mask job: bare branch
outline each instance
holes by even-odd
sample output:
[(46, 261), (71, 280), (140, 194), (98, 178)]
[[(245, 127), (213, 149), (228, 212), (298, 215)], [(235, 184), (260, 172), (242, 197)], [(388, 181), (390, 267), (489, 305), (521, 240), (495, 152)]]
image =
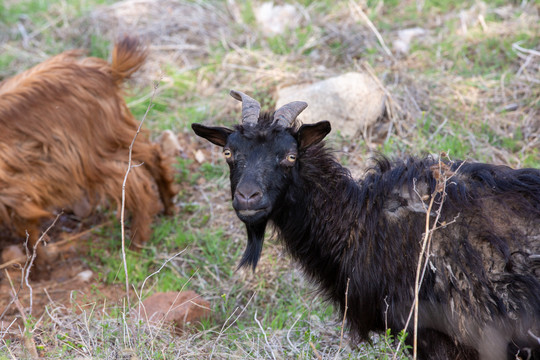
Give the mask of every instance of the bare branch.
[[(350, 279), (351, 278), (347, 278), (347, 281), (345, 295), (345, 307), (342, 321), (341, 330), (339, 347), (338, 352), (338, 354), (342, 347), (343, 336), (344, 334), (344, 329), (345, 325), (346, 317), (348, 309), (348, 295)], [(336, 357), (337, 359), (337, 355), (336, 353)]]
[(254, 319), (261, 330), (263, 334), (265, 341), (271, 353), (273, 359), (276, 360), (276, 357), (270, 344), (268, 341), (266, 333), (263, 328), (261, 323), (260, 322), (257, 318), (257, 310), (256, 310), (254, 315)]
[(247, 303), (234, 320), (225, 329), (225, 326), (239, 308), (237, 307), (232, 313), (226, 320), (223, 325), (216, 339), (212, 348), (212, 351), (210, 355), (209, 360), (211, 360), (215, 351), (215, 349), (221, 336), (237, 321), (247, 308), (249, 304), (257, 293), (253, 293), (253, 294), (250, 298)]
[[(60, 212), (56, 217), (53, 222), (42, 234), (38, 239), (34, 245), (32, 255), (29, 261), (25, 264), (24, 271), (24, 275), (25, 283), (28, 288), (30, 293), (30, 297), (29, 314), (32, 315), (33, 301), (33, 290), (28, 281), (29, 277), (30, 271), (37, 255), (37, 249), (40, 243), (43, 242), (46, 235), (54, 226), (60, 217), (64, 212)], [(28, 232), (27, 234), (27, 242), (28, 240)]]
[(392, 53), (385, 43), (384, 40), (381, 35), (367, 15), (364, 12), (360, 6), (353, 1), (349, 1), (350, 8), (356, 12), (366, 23), (372, 32), (374, 33), (386, 54), (391, 58), (394, 59), (394, 57)]
[(130, 307), (129, 294), (129, 282), (127, 264), (126, 258), (125, 241), (125, 190), (128, 177), (130, 172), (132, 168), (143, 164), (132, 165), (132, 155), (133, 147), (137, 137), (141, 130), (143, 124), (150, 110), (153, 106), (153, 100), (155, 96), (159, 83), (160, 82), (155, 82), (149, 104), (143, 117), (139, 124), (138, 128), (129, 147), (128, 167), (126, 171), (122, 186), (121, 220), (121, 243), (122, 257), (125, 275), (126, 296), (127, 300), (128, 308)]
[[(446, 195), (446, 187), (449, 181), (459, 170), (464, 163), (461, 163), (455, 171), (450, 170), (449, 166), (442, 162), (441, 157), (448, 157), (447, 153), (442, 153), (439, 158), (438, 167), (434, 171), (434, 176), (436, 180), (436, 184), (435, 188), (430, 196), (430, 202), (426, 210), (426, 215), (425, 230), (421, 249), (418, 260), (415, 282), (414, 302), (403, 330), (405, 332), (409, 325), (412, 315), (414, 314), (413, 354), (413, 359), (417, 359), (417, 341), (418, 319), (419, 291), (424, 278), (425, 272), (429, 263), (431, 241), (434, 231), (442, 227), (453, 223), (456, 219), (448, 223), (442, 224), (439, 222)], [(430, 219), (437, 194), (441, 194), (441, 199), (437, 203), (438, 207), (435, 213), (435, 219), (433, 225), (430, 225)], [(423, 198), (416, 188), (416, 181), (415, 183), (415, 191), (423, 203)], [(398, 351), (402, 343), (399, 343), (393, 358), (396, 359)]]

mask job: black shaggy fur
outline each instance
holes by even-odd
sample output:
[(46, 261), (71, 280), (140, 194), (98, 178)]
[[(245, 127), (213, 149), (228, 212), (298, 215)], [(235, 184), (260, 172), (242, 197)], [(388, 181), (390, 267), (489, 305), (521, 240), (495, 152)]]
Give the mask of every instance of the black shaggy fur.
[[(258, 125), (239, 125), (234, 130), (193, 125), (195, 133), (230, 151), (231, 186), (234, 206), (240, 219), (247, 224), (248, 245), (240, 264), (255, 267), (260, 256), (266, 223), (273, 223), (287, 249), (330, 300), (338, 304), (343, 314), (345, 307), (345, 292), (349, 280), (347, 320), (352, 334), (358, 339), (369, 339), (369, 331), (383, 331), (386, 326), (397, 332), (404, 328), (414, 297), (414, 283), (418, 258), (425, 230), (427, 208), (432, 195), (436, 196), (430, 219), (432, 227), (438, 207), (442, 204), (438, 226), (433, 233), (429, 262), (419, 295), (419, 357), (425, 359), (491, 359), (540, 358), (540, 171), (535, 169), (515, 169), (487, 164), (454, 162), (442, 165), (431, 157), (392, 162), (381, 156), (361, 180), (354, 180), (347, 169), (341, 166), (321, 141), (330, 129), (328, 122), (285, 128), (272, 124), (272, 115), (261, 115)], [(437, 181), (442, 171), (451, 177), (442, 193)], [(412, 322), (407, 331), (412, 335)]]

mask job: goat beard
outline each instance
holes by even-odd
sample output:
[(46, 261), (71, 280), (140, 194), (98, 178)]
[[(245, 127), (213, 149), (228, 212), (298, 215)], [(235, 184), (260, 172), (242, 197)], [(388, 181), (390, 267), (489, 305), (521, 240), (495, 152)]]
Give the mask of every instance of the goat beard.
[(266, 222), (263, 223), (252, 225), (246, 224), (248, 239), (247, 245), (241, 260), (238, 266), (238, 270), (243, 267), (251, 266), (254, 272), (261, 255), (264, 239), (264, 235), (266, 226)]

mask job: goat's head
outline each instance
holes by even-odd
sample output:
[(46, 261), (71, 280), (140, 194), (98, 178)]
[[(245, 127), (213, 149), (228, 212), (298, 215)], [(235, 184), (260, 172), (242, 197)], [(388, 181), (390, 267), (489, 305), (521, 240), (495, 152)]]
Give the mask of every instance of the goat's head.
[(273, 217), (277, 208), (282, 202), (290, 183), (301, 169), (299, 165), (302, 156), (308, 148), (320, 142), (331, 131), (330, 122), (324, 121), (314, 124), (306, 124), (299, 127), (295, 126), (295, 119), (308, 105), (304, 102), (297, 101), (285, 105), (271, 114), (260, 115), (260, 103), (241, 92), (231, 91), (231, 96), (242, 102), (242, 124), (232, 129), (221, 127), (209, 127), (193, 123), (192, 128), (196, 134), (223, 148), (223, 154), (230, 168), (232, 202), (237, 215), (246, 225), (248, 236), (248, 243), (239, 267), (251, 265), (255, 269), (261, 253), (266, 225)]

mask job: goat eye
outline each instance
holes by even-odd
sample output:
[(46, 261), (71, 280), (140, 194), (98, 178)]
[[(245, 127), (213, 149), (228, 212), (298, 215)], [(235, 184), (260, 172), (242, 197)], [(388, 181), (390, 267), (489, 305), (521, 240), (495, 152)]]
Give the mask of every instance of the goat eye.
[(223, 151), (223, 154), (227, 159), (231, 158), (232, 154), (233, 153), (229, 150), (227, 149)]
[(294, 163), (296, 160), (296, 155), (292, 154), (290, 154), (287, 156), (287, 160), (292, 163)]

